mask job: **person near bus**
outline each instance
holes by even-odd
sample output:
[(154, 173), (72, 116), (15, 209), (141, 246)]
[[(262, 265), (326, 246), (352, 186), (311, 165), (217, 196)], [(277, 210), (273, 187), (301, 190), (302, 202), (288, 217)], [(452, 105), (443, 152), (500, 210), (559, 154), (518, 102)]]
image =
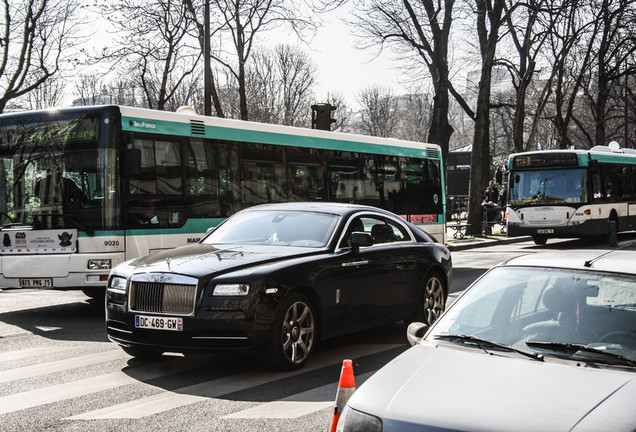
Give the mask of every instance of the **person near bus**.
[(482, 209), (488, 222), (500, 220), (501, 218), (501, 208), (498, 204), (499, 198), (499, 191), (494, 181), (495, 180), (490, 180), (489, 184), (484, 193), (483, 198), (482, 205)]
[(499, 195), (498, 202), (499, 207), (504, 211), (507, 205), (507, 189), (506, 185), (502, 185), (502, 188)]

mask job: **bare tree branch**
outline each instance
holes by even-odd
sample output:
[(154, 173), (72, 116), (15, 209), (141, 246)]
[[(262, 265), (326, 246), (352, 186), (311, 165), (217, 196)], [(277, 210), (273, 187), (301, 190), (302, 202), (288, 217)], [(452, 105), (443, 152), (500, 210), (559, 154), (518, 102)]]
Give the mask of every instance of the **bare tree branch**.
[(67, 56), (77, 44), (74, 34), (77, 30), (79, 5), (76, 1), (58, 0), (30, 0), (16, 1), (2, 0), (1, 6), (3, 19), (0, 23), (0, 91), (0, 112), (3, 112), (10, 101), (21, 97), (35, 90), (49, 79), (61, 72), (68, 58)]

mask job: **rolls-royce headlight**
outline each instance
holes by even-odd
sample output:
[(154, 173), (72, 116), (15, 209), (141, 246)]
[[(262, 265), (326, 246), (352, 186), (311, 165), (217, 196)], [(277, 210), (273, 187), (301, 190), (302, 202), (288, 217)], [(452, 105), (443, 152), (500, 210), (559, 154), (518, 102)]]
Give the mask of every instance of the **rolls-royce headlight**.
[(219, 284), (214, 287), (213, 296), (244, 296), (248, 294), (250, 286), (249, 284)]
[(352, 409), (347, 405), (346, 405), (338, 422), (336, 431), (343, 432), (363, 431), (372, 432), (382, 432), (383, 427), (381, 419), (377, 417), (358, 411)]
[(110, 290), (119, 292), (124, 293), (126, 292), (127, 283), (127, 279), (123, 277), (115, 276), (110, 279), (108, 286), (109, 291)]

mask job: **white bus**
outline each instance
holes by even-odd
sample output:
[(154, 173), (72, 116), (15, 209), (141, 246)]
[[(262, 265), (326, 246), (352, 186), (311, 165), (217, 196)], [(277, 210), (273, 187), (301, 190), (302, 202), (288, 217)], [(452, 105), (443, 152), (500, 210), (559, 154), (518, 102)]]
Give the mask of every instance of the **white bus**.
[(621, 149), (617, 143), (612, 143), (608, 146), (597, 146), (589, 150), (561, 150), (528, 152), (509, 155), (508, 200), (506, 212), (508, 236), (531, 235), (536, 244), (543, 245), (550, 238), (581, 237), (610, 234), (610, 225), (618, 232), (636, 229), (636, 149)]
[(99, 106), (5, 114), (0, 116), (0, 288), (33, 287), (82, 290), (90, 296), (101, 295), (111, 268), (121, 262), (142, 255), (198, 241), (208, 229), (240, 209), (261, 203), (289, 201), (337, 201), (372, 205), (392, 211), (422, 226), (441, 242), (445, 241), (445, 189), (440, 147), (436, 145), (201, 116), (188, 109), (175, 113), (116, 106)]

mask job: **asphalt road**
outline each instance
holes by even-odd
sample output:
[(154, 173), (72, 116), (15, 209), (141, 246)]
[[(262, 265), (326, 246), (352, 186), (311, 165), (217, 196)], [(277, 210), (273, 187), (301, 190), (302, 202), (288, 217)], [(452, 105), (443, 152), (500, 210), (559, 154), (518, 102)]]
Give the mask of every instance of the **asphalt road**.
[[(233, 357), (214, 355), (167, 355), (159, 362), (147, 363), (132, 359), (105, 337), (103, 302), (90, 301), (80, 292), (24, 290), (0, 290), (0, 430), (5, 431), (204, 431), (310, 431), (327, 430), (331, 420), (338, 380), (343, 359), (353, 359), (357, 387), (377, 370), (407, 348), (404, 326), (400, 323), (322, 343), (305, 369), (292, 373), (280, 373), (266, 370), (255, 356)], [(602, 241), (550, 241), (547, 246), (537, 247), (531, 242), (492, 245), (488, 247), (453, 252), (454, 274), (450, 301), (492, 265), (518, 254), (539, 252), (543, 250), (600, 249), (606, 246)]]

